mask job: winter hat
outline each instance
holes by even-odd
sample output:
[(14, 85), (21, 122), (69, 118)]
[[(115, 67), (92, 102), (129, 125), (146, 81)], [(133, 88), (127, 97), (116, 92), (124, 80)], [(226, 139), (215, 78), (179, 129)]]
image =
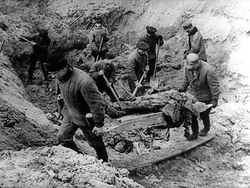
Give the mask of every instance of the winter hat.
[(137, 48), (141, 50), (144, 50), (145, 51), (149, 49), (149, 45), (147, 43), (143, 42), (139, 42), (138, 44), (137, 42)]

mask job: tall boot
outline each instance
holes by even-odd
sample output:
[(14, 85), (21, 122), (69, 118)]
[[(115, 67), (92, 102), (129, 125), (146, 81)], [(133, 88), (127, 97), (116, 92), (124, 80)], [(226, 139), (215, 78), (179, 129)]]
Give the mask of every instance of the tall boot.
[(94, 147), (95, 151), (96, 151), (97, 157), (98, 159), (102, 159), (104, 163), (105, 162), (108, 162), (108, 155), (106, 150), (105, 145), (101, 146), (98, 146)]
[(77, 152), (77, 153), (81, 153), (78, 148), (75, 142), (73, 141), (67, 141), (69, 142), (64, 142), (60, 144), (63, 146), (69, 148)]
[(204, 128), (200, 131), (199, 135), (202, 136), (206, 136), (209, 131), (211, 126), (210, 121), (209, 115), (210, 109), (209, 110), (202, 113), (200, 114), (202, 115), (200, 115), (203, 122)]
[(192, 140), (196, 140), (198, 138), (199, 132), (199, 128), (198, 121), (196, 116), (192, 116), (192, 123), (191, 127), (192, 131), (192, 134), (189, 139), (191, 141)]

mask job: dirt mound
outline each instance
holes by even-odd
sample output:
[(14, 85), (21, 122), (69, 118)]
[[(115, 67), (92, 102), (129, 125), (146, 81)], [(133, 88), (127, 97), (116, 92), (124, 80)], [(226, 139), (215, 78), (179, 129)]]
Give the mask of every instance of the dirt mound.
[(112, 188), (119, 187), (125, 187), (138, 188), (142, 186), (134, 182), (128, 178), (128, 171), (125, 169), (116, 169), (110, 166), (106, 163), (104, 164), (95, 158), (95, 157), (79, 154), (71, 150), (61, 146), (54, 146), (52, 147), (39, 148), (35, 150), (27, 149), (19, 152), (5, 151), (0, 153), (1, 162), (0, 163), (1, 168), (0, 171), (1, 187), (21, 187), (25, 188), (32, 187), (68, 187), (108, 187)]

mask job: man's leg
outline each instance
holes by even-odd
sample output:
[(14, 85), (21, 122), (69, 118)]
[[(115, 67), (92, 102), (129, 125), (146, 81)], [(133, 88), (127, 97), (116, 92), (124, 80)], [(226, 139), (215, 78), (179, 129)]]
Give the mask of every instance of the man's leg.
[[(209, 114), (211, 110), (211, 108), (210, 108), (205, 111), (201, 113), (200, 114), (201, 119), (203, 122), (204, 128), (200, 131), (199, 135), (202, 136), (206, 136), (210, 129), (210, 121)], [(207, 101), (201, 101), (204, 102), (206, 104), (210, 104), (211, 102), (211, 100)]]
[(93, 50), (92, 49), (91, 55), (94, 57), (94, 61), (98, 60), (97, 59), (97, 52)]
[(105, 59), (106, 58), (106, 54), (108, 51), (108, 49), (101, 51), (99, 55), (100, 57), (100, 59)]
[(102, 136), (97, 136), (94, 134), (92, 132), (93, 126), (92, 128), (87, 126), (82, 126), (80, 127), (85, 136), (86, 139), (90, 146), (94, 148), (96, 152), (97, 156), (98, 159), (102, 159), (104, 162), (108, 162), (108, 156), (105, 145), (103, 141)]
[(199, 132), (199, 128), (198, 121), (196, 116), (192, 115), (192, 123), (191, 127), (192, 131), (192, 135), (190, 136), (189, 140), (194, 140), (198, 138)]
[(80, 152), (78, 148), (73, 140), (73, 136), (78, 128), (78, 127), (71, 122), (67, 120), (63, 120), (63, 121), (57, 134), (57, 139), (59, 143), (60, 144), (65, 147), (69, 148), (77, 152), (77, 153), (81, 153)]
[(156, 58), (152, 59), (149, 59), (149, 70), (146, 77), (146, 81), (149, 82), (150, 82), (150, 77), (153, 76), (154, 71), (155, 67), (155, 64)]
[(41, 60), (40, 64), (41, 62), (41, 68), (44, 76), (44, 80), (47, 81), (49, 81), (48, 73), (49, 72), (45, 69), (44, 64), (46, 61), (47, 55), (45, 54), (43, 55), (42, 55), (40, 59)]
[(28, 82), (30, 82), (31, 83), (33, 79), (33, 74), (35, 70), (36, 66), (36, 64), (38, 60), (39, 59), (37, 55), (33, 53), (34, 54), (31, 54), (30, 62), (29, 66), (28, 75)]
[(211, 108), (209, 108), (209, 109), (201, 113), (200, 116), (203, 122), (204, 127), (201, 131), (199, 135), (202, 136), (206, 136), (210, 129), (211, 124), (210, 123), (210, 119), (209, 114), (211, 110)]

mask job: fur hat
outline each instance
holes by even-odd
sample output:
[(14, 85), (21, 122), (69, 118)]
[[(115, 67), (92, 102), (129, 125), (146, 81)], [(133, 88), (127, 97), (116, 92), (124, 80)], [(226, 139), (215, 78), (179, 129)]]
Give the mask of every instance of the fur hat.
[(141, 50), (145, 50), (145, 51), (149, 49), (149, 45), (147, 43), (143, 42), (139, 42), (138, 44), (137, 42), (137, 48)]
[(189, 28), (193, 26), (191, 22), (187, 22), (183, 24), (183, 29), (185, 29)]

